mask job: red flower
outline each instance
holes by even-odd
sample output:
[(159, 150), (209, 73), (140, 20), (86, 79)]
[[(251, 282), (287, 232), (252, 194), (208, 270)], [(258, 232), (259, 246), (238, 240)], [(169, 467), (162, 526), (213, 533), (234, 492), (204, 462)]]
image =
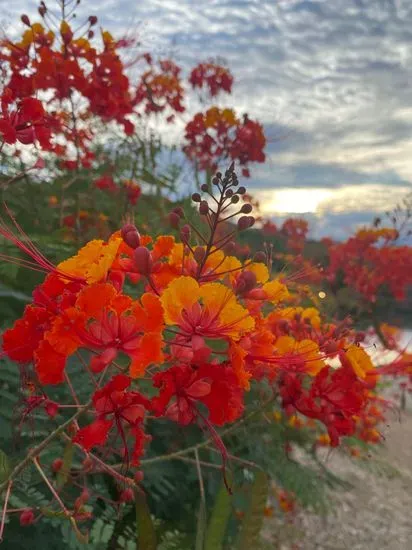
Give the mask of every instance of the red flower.
[(73, 440), (87, 450), (91, 450), (95, 446), (105, 444), (112, 429), (116, 429), (121, 438), (126, 456), (128, 455), (125, 430), (129, 429), (135, 441), (132, 456), (132, 464), (136, 466), (143, 451), (143, 447), (147, 438), (143, 432), (140, 426), (150, 402), (138, 392), (132, 391), (127, 391), (131, 383), (131, 379), (124, 375), (116, 375), (102, 389), (95, 392), (93, 399), (96, 416), (96, 420), (89, 425), (79, 430)]
[(167, 371), (156, 374), (153, 378), (154, 386), (160, 388), (160, 394), (152, 400), (152, 407), (158, 416), (164, 415), (181, 424), (186, 425), (194, 421), (199, 415), (197, 402), (201, 402), (209, 408), (209, 421), (214, 424), (221, 425), (233, 421), (240, 416), (243, 410), (243, 391), (239, 388), (237, 378), (229, 366), (221, 365), (205, 364), (196, 369), (186, 365), (182, 365), (171, 367)]

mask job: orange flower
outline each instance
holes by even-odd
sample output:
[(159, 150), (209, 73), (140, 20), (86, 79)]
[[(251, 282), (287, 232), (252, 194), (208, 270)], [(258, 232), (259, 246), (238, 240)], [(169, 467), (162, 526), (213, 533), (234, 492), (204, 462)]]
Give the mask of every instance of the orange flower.
[(345, 352), (342, 352), (341, 357), (342, 362), (344, 363), (348, 362), (350, 366), (358, 377), (359, 378), (364, 379), (371, 375), (375, 375), (376, 373), (375, 369), (369, 356), (363, 348), (354, 344), (349, 346)]
[(289, 336), (281, 336), (276, 340), (275, 347), (278, 353), (282, 358), (282, 364), (285, 364), (286, 369), (302, 371), (314, 376), (326, 365), (321, 358), (318, 345), (314, 341), (307, 339), (297, 341), (293, 338)]
[(182, 276), (171, 282), (160, 298), (163, 306), (166, 325), (178, 325), (182, 334), (188, 337), (196, 335), (208, 338), (216, 338), (227, 337), (233, 340), (239, 340), (241, 336), (254, 328), (255, 322), (246, 309), (238, 303), (233, 292), (225, 286), (219, 283), (207, 283), (201, 286), (193, 277)]

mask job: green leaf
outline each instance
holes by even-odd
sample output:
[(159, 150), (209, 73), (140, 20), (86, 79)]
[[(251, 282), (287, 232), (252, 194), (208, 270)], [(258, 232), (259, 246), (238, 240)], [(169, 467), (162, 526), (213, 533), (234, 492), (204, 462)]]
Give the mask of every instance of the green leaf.
[(8, 457), (5, 452), (0, 449), (0, 483), (4, 482), (8, 477), (10, 473), (11, 468), (10, 467), (10, 463)]
[(66, 483), (68, 479), (71, 466), (73, 461), (74, 451), (75, 449), (72, 441), (68, 441), (65, 447), (63, 454), (63, 463), (57, 475), (56, 484), (58, 489), (62, 488)]
[(264, 512), (267, 502), (269, 487), (269, 481), (266, 473), (260, 471), (255, 475), (255, 479), (251, 488), (249, 508), (244, 517), (239, 535), (238, 536), (235, 550), (247, 550), (259, 548), (259, 537), (263, 522), (264, 516)]
[(231, 500), (231, 496), (223, 483), (222, 484), (216, 497), (215, 503), (212, 511), (206, 535), (205, 546), (204, 550), (222, 550), (226, 529), (231, 513), (231, 509), (232, 505)]
[(145, 494), (139, 490), (135, 490), (136, 523), (137, 539), (137, 546), (138, 550), (156, 550), (157, 546), (156, 535), (154, 526), (147, 503)]

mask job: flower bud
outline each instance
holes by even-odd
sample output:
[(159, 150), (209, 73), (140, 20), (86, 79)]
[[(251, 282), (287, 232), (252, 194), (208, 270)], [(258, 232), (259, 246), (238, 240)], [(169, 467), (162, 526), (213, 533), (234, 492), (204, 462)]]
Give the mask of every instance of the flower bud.
[(98, 19), (96, 16), (90, 15), (92, 16), (89, 16), (88, 20), (90, 24), (90, 26), (94, 26), (97, 23)]
[(243, 186), (242, 186), (238, 188), (237, 193), (240, 195), (244, 195), (246, 192), (246, 188)]
[(204, 192), (208, 192), (209, 190), (209, 186), (206, 184), (202, 184), (201, 186), (201, 190)]
[(139, 274), (146, 276), (150, 275), (152, 268), (153, 264), (153, 260), (150, 252), (147, 248), (143, 246), (139, 246), (134, 252), (133, 259), (134, 257), (134, 263), (137, 270)]
[(26, 26), (31, 27), (31, 25), (29, 17), (25, 14), (21, 15), (21, 20)]
[(178, 229), (179, 227), (180, 219), (181, 219), (179, 215), (175, 212), (174, 213), (173, 211), (168, 214), (168, 220), (170, 224), (174, 229)]
[(219, 178), (216, 176), (212, 178), (212, 184), (214, 185), (218, 185), (220, 182), (220, 178)]
[(94, 32), (91, 30), (89, 30), (87, 34), (87, 36), (89, 40), (93, 38), (94, 36)]
[(20, 525), (22, 526), (26, 526), (31, 525), (34, 521), (34, 514), (31, 508), (26, 508), (20, 515)]
[(185, 216), (183, 208), (179, 206), (180, 207), (176, 207), (172, 210), (181, 218), (184, 218)]
[(47, 401), (45, 405), (45, 411), (49, 417), (53, 418), (58, 414), (58, 410), (59, 408), (58, 404), (52, 401)]
[(235, 204), (239, 202), (239, 200), (240, 200), (238, 195), (233, 195), (231, 198), (231, 203)]
[(201, 197), (199, 193), (193, 193), (191, 198), (192, 198), (193, 203), (194, 202), (199, 202), (201, 201)]
[(229, 198), (233, 196), (233, 192), (234, 193), (232, 189), (228, 189), (225, 194), (225, 197)]
[(191, 230), (190, 226), (186, 224), (181, 229), (180, 233), (180, 237), (183, 243), (187, 244), (190, 239), (191, 234)]
[(242, 205), (240, 212), (245, 214), (249, 214), (252, 210), (253, 209), (251, 204), (247, 203), (247, 204)]
[(141, 483), (143, 481), (144, 477), (144, 472), (140, 470), (139, 470), (135, 473), (134, 477), (134, 481), (137, 483)]
[(127, 223), (122, 227), (121, 231), (121, 235), (124, 241), (130, 248), (135, 249), (140, 246), (140, 235), (137, 229), (134, 224)]
[(248, 216), (249, 223), (249, 227), (252, 227), (255, 223), (256, 220), (255, 219), (253, 216)]
[(254, 261), (258, 263), (266, 263), (267, 259), (267, 257), (266, 253), (262, 251), (258, 251), (254, 256)]
[(61, 458), (57, 458), (59, 459), (56, 459), (52, 462), (51, 467), (52, 471), (55, 473), (59, 472), (63, 465), (63, 461)]
[(242, 216), (238, 219), (237, 226), (239, 231), (242, 231), (248, 229), (250, 226), (250, 221), (249, 216)]
[(257, 282), (255, 274), (251, 271), (243, 271), (239, 276), (236, 285), (236, 294), (246, 294), (255, 287)]
[(134, 493), (132, 489), (131, 488), (127, 488), (122, 491), (119, 496), (119, 502), (125, 503), (130, 502), (132, 502), (134, 499)]
[(203, 247), (197, 247), (194, 251), (194, 257), (197, 262), (197, 263), (201, 263), (203, 261), (205, 254), (205, 248)]
[(236, 243), (233, 241), (231, 241), (225, 245), (224, 250), (227, 255), (232, 255), (235, 253), (236, 249)]
[(202, 215), (207, 215), (209, 211), (209, 207), (207, 201), (204, 200), (200, 202), (199, 209), (199, 213)]

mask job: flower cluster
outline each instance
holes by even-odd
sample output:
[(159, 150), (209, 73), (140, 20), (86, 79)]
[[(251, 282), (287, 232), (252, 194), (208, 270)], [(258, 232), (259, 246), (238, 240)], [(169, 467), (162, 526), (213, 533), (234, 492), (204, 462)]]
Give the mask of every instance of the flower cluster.
[[(184, 213), (178, 208), (173, 213), (180, 228), (181, 243), (166, 235), (153, 239), (139, 233), (134, 225), (127, 224), (107, 241), (92, 240), (74, 256), (54, 267), (39, 253), (4, 227), (1, 232), (33, 258), (38, 268), (48, 272), (44, 282), (35, 289), (32, 303), (26, 307), (24, 314), (3, 336), (3, 353), (20, 364), (33, 364), (38, 381), (44, 386), (67, 382), (66, 366), (68, 358), (84, 350), (90, 353), (85, 366), (95, 383), (92, 390), (94, 421), (76, 433), (74, 440), (86, 450), (107, 444), (113, 431), (120, 432), (123, 452), (127, 452), (129, 436), (134, 440), (133, 463), (137, 464), (145, 441), (143, 430), (145, 415), (149, 413), (186, 425), (197, 421), (212, 430), (240, 417), (244, 409), (244, 396), (253, 383), (266, 379), (280, 395), (282, 406), (288, 414), (299, 413), (319, 420), (327, 427), (332, 444), (337, 445), (341, 436), (353, 434), (356, 428), (355, 418), (364, 411), (377, 378), (373, 365), (365, 350), (356, 344), (356, 335), (345, 327), (325, 323), (316, 308), (289, 307), (290, 294), (282, 279), (271, 277), (262, 252), (255, 260), (241, 261), (222, 252), (233, 235), (215, 241), (216, 227), (226, 219), (244, 189), (239, 186), (232, 167), (224, 176), (217, 173), (212, 185), (220, 191), (214, 208), (197, 193), (193, 197), (209, 227), (209, 235), (204, 235), (196, 227), (184, 222)], [(238, 212), (237, 230), (243, 231), (254, 223), (250, 204), (243, 204)], [(141, 393), (139, 381), (142, 377), (150, 379), (158, 394), (151, 398)], [(204, 184), (204, 191), (213, 197), (212, 190)], [(331, 359), (339, 361), (339, 366), (330, 366)]]
[(189, 77), (189, 81), (194, 89), (198, 88), (202, 90), (206, 88), (211, 97), (217, 96), (220, 91), (231, 93), (233, 82), (233, 77), (227, 68), (213, 62), (208, 62), (206, 63), (201, 63), (192, 70)]
[(245, 114), (243, 121), (239, 120), (235, 113), (232, 109), (221, 109), (217, 107), (213, 107), (204, 112), (197, 113), (192, 120), (186, 125), (185, 136), (186, 143), (183, 150), (190, 159), (196, 162), (199, 170), (215, 171), (219, 163), (228, 159), (238, 162), (243, 168), (242, 173), (246, 178), (250, 175), (247, 167), (249, 162), (257, 162), (261, 163), (265, 161), (264, 149), (266, 142), (262, 126), (257, 122), (250, 120)]

